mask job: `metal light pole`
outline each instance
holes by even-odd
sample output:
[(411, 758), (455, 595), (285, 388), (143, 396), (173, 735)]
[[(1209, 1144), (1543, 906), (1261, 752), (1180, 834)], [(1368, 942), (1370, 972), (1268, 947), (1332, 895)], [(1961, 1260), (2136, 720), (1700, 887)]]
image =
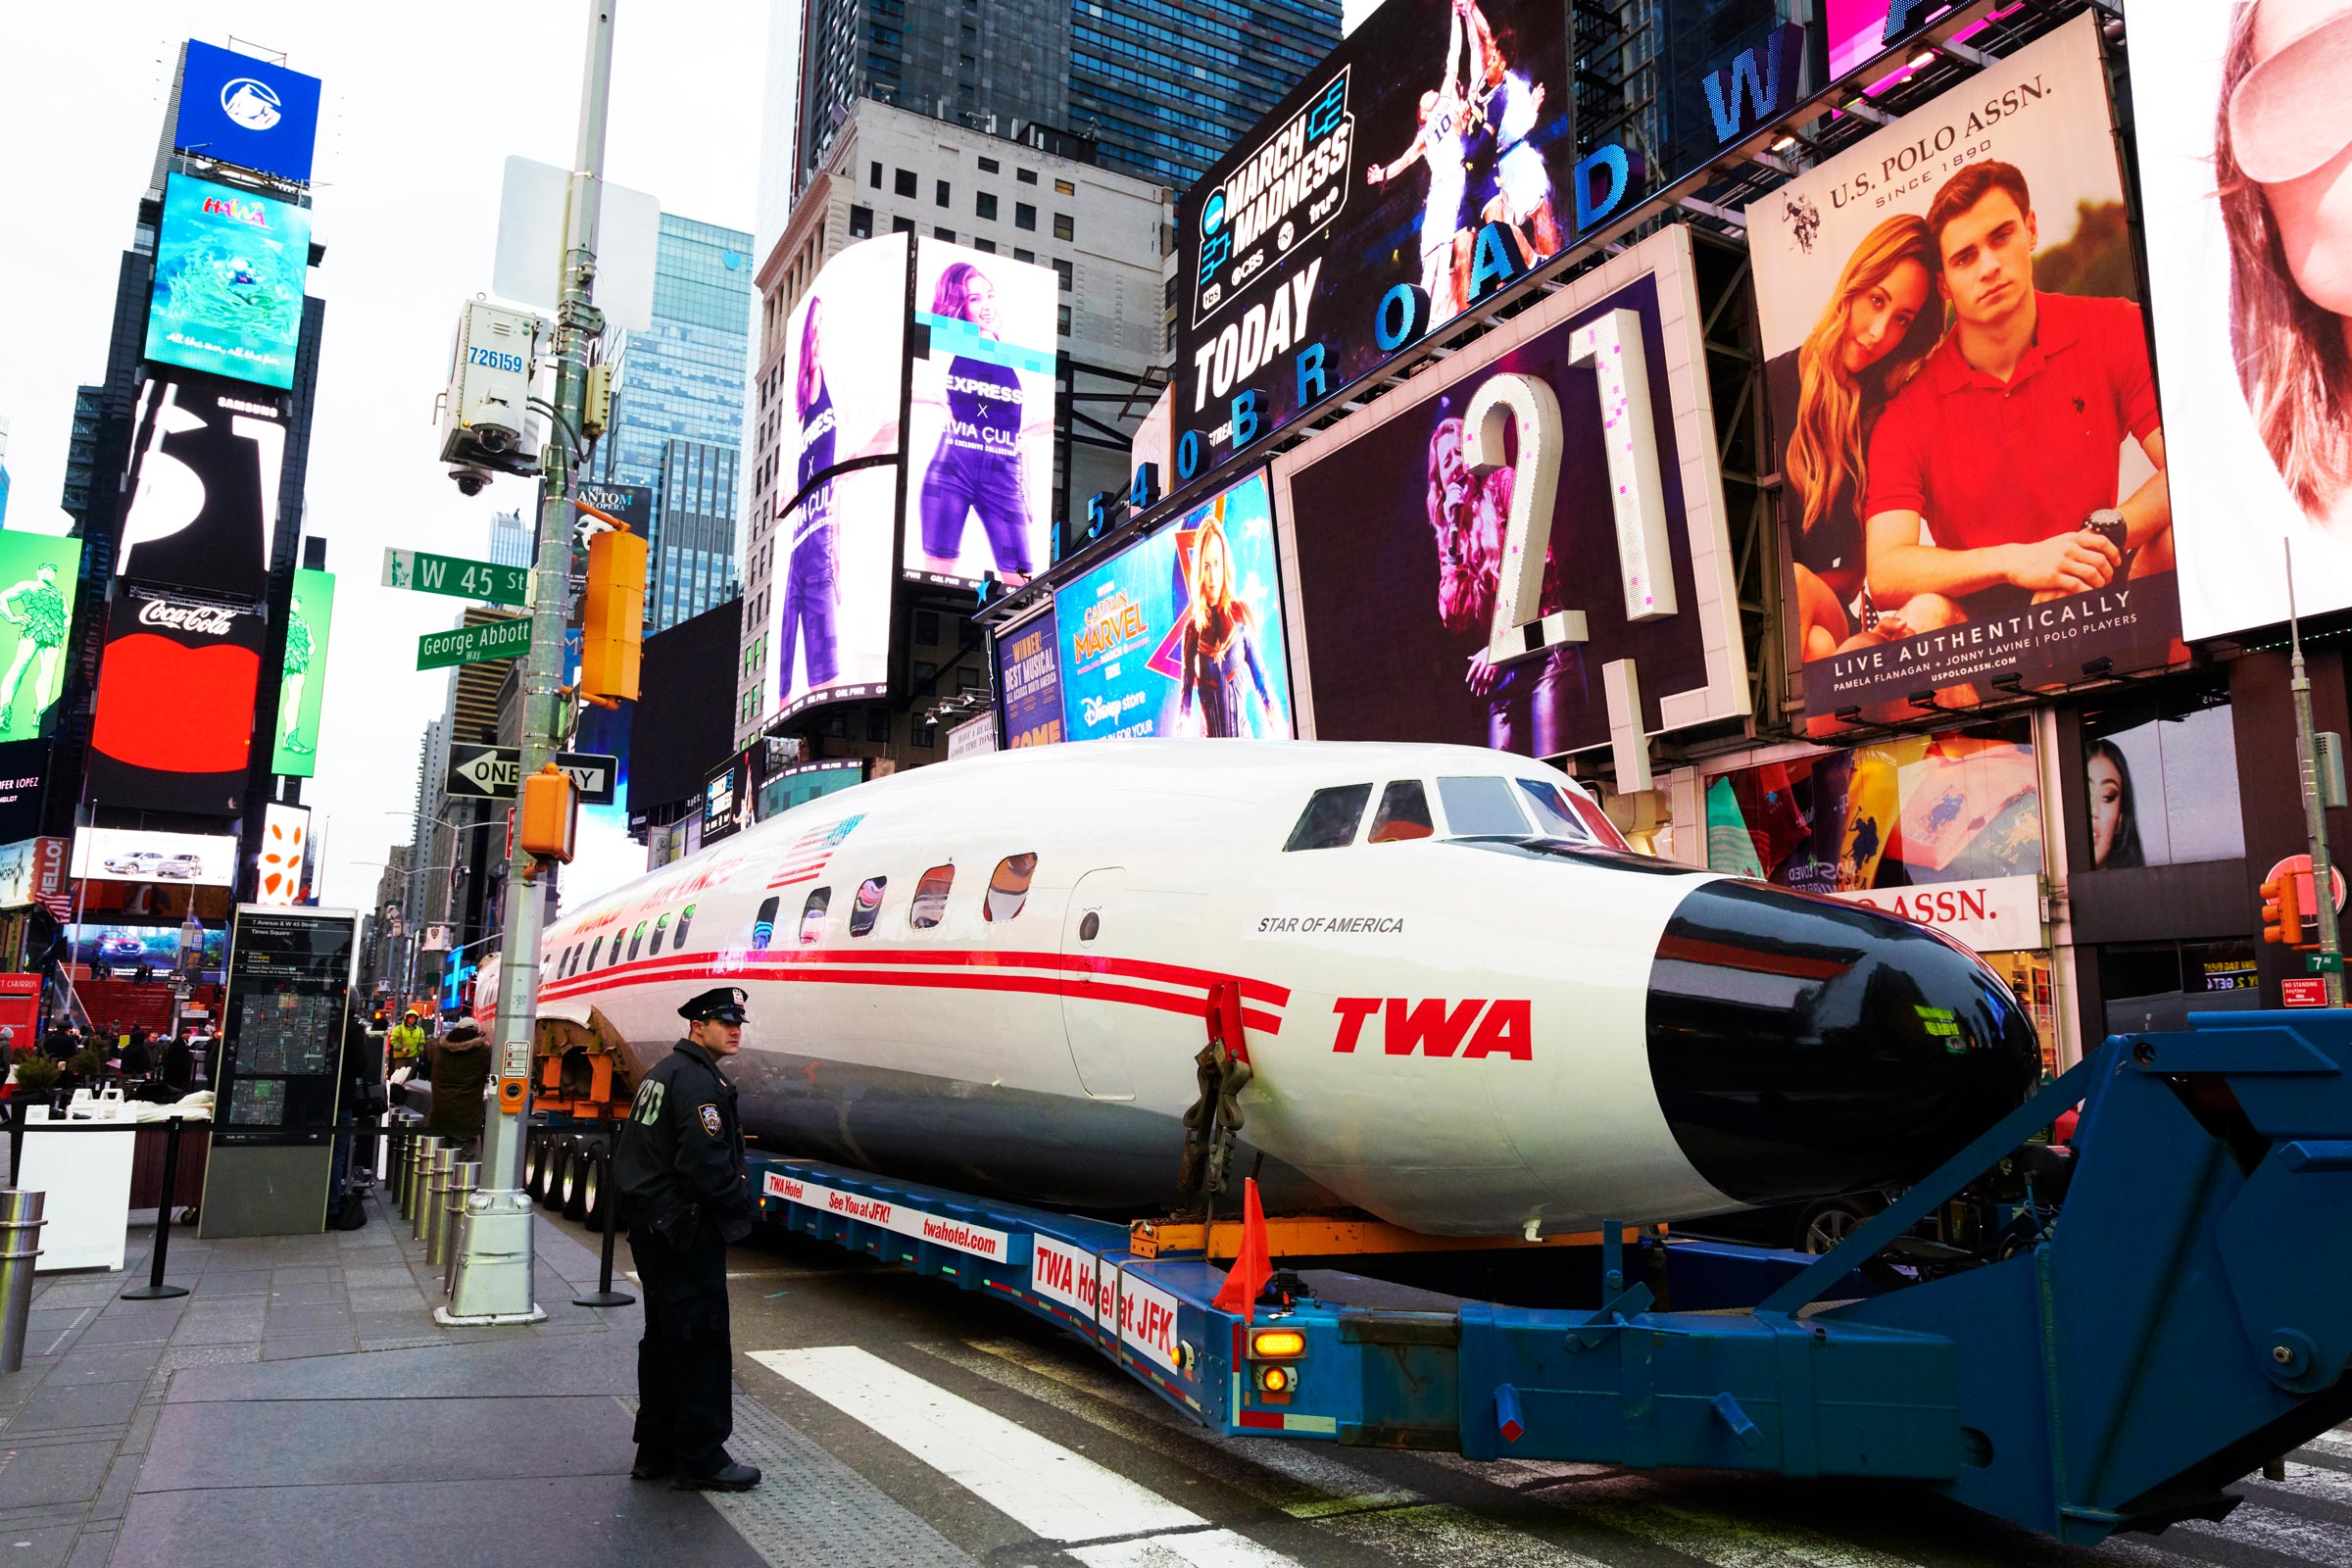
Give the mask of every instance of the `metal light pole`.
[[(591, 303), (615, 0), (589, 0), (589, 27), (576, 144), (569, 188), (554, 352), (557, 369), (554, 427), (545, 448), (529, 652), (524, 670), (520, 769), (526, 777), (539, 771), (554, 753), (569, 559), (571, 444), (580, 429), (587, 370), (586, 341), (602, 332), (602, 318)], [(499, 1076), (524, 1085), (517, 1105), (495, 1104), (486, 1118), (478, 1190), (468, 1200), (466, 1238), (450, 1305), (435, 1312), (448, 1322), (526, 1322), (545, 1317), (534, 1298), (531, 1206), (522, 1186), (545, 890), (518, 837), (510, 864), (494, 1038)]]
[(2337, 1008), (2344, 1004), (2338, 927), (2332, 888), (2333, 879), (2316, 760), (2316, 748), (2309, 680), (2301, 648), (2291, 564), (2291, 542), (2285, 542), (2291, 655), (2291, 687), (2295, 709), (2297, 754), (2312, 871), (2313, 896), (2323, 972), (2328, 1006)]

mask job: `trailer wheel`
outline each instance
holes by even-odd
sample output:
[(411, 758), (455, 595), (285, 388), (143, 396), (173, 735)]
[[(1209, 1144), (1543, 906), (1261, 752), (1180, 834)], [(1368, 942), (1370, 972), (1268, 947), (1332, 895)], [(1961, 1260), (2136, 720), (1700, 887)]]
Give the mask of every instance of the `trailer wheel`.
[(1830, 1199), (1806, 1207), (1796, 1229), (1794, 1247), (1796, 1250), (1818, 1255), (1827, 1253), (1847, 1239), (1874, 1211), (1852, 1199)]
[(604, 1185), (604, 1163), (595, 1148), (587, 1151), (580, 1184), (581, 1198), (579, 1219), (592, 1229), (600, 1225), (603, 1215), (603, 1204), (610, 1200)]
[(550, 1140), (541, 1136), (532, 1138), (528, 1143), (525, 1161), (525, 1192), (532, 1200), (544, 1198), (546, 1173)]
[(571, 1146), (568, 1138), (554, 1142), (547, 1160), (541, 1202), (550, 1209), (560, 1212), (564, 1204), (565, 1185), (570, 1181)]
[(575, 1143), (571, 1147), (561, 1189), (563, 1217), (576, 1221), (582, 1218), (584, 1201), (588, 1184), (588, 1171), (592, 1162), (592, 1151), (584, 1144)]

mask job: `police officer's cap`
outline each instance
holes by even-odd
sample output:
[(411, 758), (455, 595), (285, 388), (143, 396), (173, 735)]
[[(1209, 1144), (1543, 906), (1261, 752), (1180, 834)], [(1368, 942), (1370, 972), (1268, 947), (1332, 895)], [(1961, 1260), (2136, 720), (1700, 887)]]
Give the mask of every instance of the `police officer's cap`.
[(716, 987), (695, 996), (677, 1009), (680, 1016), (691, 1022), (717, 1021), (738, 1025), (746, 1021), (747, 992), (735, 987)]

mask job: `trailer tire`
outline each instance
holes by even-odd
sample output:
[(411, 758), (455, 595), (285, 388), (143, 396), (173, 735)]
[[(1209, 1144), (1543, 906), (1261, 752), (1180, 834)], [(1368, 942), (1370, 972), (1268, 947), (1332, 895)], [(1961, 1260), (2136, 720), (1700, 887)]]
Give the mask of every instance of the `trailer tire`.
[(592, 1230), (601, 1224), (605, 1203), (612, 1199), (606, 1187), (605, 1165), (599, 1148), (586, 1149), (580, 1185), (581, 1197), (579, 1219)]
[(577, 1221), (583, 1218), (585, 1196), (588, 1184), (588, 1170), (592, 1160), (592, 1152), (585, 1143), (575, 1143), (570, 1147), (561, 1191), (561, 1211), (564, 1218)]
[(565, 1185), (570, 1180), (571, 1145), (567, 1138), (555, 1142), (548, 1158), (541, 1200), (542, 1204), (553, 1212), (561, 1212), (564, 1205)]
[(550, 1140), (542, 1135), (530, 1138), (526, 1151), (524, 1186), (527, 1196), (535, 1200), (544, 1197), (546, 1173)]

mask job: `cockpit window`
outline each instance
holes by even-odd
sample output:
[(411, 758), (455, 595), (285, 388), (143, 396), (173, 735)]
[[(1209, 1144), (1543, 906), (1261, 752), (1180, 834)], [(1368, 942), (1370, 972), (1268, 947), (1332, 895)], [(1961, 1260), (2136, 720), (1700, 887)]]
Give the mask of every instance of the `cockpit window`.
[(1516, 839), (1530, 837), (1530, 826), (1512, 799), (1510, 781), (1494, 775), (1440, 777), (1439, 790), (1451, 834), (1455, 837), (1504, 837)]
[(1430, 838), (1435, 830), (1423, 781), (1416, 779), (1393, 781), (1386, 786), (1373, 816), (1367, 843), (1376, 844)]
[(1370, 783), (1328, 788), (1314, 792), (1284, 847), (1286, 852), (1345, 847), (1352, 843), (1371, 794)]
[(1527, 808), (1534, 818), (1539, 836), (1555, 838), (1574, 845), (1593, 842), (1592, 830), (1575, 811), (1568, 793), (1554, 783), (1532, 779), (1519, 779), (1517, 783), (1522, 796), (1521, 804)]

